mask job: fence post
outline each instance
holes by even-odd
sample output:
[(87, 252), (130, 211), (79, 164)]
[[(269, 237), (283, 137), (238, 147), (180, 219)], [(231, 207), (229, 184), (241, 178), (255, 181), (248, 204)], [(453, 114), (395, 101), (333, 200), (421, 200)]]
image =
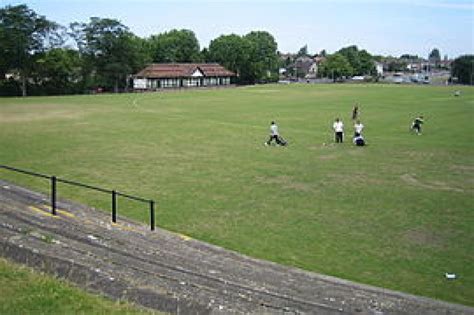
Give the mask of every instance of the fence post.
[(52, 215), (56, 215), (56, 182), (57, 180), (55, 176), (52, 176), (51, 179), (51, 203)]
[(112, 190), (112, 222), (115, 223), (116, 223), (116, 191), (114, 190)]
[(152, 200), (150, 200), (150, 225), (152, 232), (155, 228), (155, 216), (154, 205), (154, 201)]

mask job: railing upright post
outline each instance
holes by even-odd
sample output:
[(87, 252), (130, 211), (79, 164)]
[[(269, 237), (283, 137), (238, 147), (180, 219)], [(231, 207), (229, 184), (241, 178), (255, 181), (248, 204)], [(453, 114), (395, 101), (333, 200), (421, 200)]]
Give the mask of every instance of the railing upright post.
[(115, 223), (116, 223), (116, 191), (114, 190), (112, 190), (112, 222)]
[(154, 205), (154, 201), (152, 200), (150, 200), (150, 227), (152, 231), (155, 229), (155, 216)]
[(52, 176), (51, 179), (51, 203), (52, 215), (56, 215), (56, 186), (57, 178), (54, 176)]

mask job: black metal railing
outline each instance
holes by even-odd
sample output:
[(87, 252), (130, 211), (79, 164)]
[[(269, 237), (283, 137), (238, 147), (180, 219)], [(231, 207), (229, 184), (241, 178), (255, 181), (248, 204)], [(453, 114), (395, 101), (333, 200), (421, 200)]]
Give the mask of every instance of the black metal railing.
[(117, 219), (117, 197), (119, 196), (133, 200), (141, 202), (148, 203), (150, 211), (150, 226), (151, 230), (155, 230), (155, 204), (154, 200), (150, 200), (135, 196), (116, 191), (117, 190), (110, 190), (65, 179), (54, 176), (50, 176), (34, 172), (13, 167), (5, 165), (0, 165), (0, 168), (37, 177), (48, 179), (50, 180), (51, 194), (51, 211), (52, 215), (56, 215), (57, 189), (57, 182), (62, 183), (70, 185), (89, 189), (97, 191), (104, 193), (111, 194), (112, 200), (111, 206), (112, 218), (112, 222), (116, 223)]

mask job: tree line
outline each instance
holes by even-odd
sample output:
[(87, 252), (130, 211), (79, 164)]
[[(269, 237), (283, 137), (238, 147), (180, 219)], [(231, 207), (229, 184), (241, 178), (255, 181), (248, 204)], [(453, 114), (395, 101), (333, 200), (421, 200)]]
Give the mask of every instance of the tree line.
[[(179, 30), (175, 29), (145, 38), (134, 35), (128, 27), (115, 19), (92, 17), (86, 22), (73, 22), (67, 26), (63, 26), (40, 15), (26, 5), (0, 7), (0, 95), (49, 95), (86, 93), (99, 89), (106, 91), (126, 91), (130, 84), (131, 76), (150, 63), (183, 63), (216, 62), (237, 74), (237, 84), (251, 84), (277, 81), (280, 67), (284, 66), (284, 61), (280, 60), (277, 44), (273, 36), (265, 31), (254, 31), (242, 36), (233, 34), (220, 36), (211, 41), (209, 47), (201, 49), (194, 32), (184, 29)], [(326, 61), (321, 65), (321, 74), (330, 77), (352, 75), (374, 74), (374, 57), (364, 50), (358, 50), (356, 46), (349, 46), (327, 57)], [(308, 54), (306, 45), (299, 53)]]
[(66, 27), (49, 20), (24, 5), (0, 8), (0, 95), (47, 95), (84, 93), (99, 88), (106, 91), (122, 91), (128, 89), (131, 76), (150, 63), (188, 63), (215, 62), (238, 74), (238, 83), (245, 84), (274, 81), (278, 79), (278, 66), (277, 43), (270, 33), (262, 31), (253, 31), (243, 36), (235, 35), (223, 35), (211, 41), (209, 48), (200, 49), (199, 43), (194, 33), (187, 29), (173, 30), (145, 38), (138, 37), (119, 21), (114, 19), (91, 17), (88, 22), (73, 22)]

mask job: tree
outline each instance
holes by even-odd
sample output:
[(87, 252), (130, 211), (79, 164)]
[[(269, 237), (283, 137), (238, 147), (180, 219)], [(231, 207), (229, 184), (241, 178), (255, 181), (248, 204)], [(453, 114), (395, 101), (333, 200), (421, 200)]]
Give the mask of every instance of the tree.
[(408, 64), (406, 59), (401, 59), (391, 56), (387, 56), (389, 57), (382, 57), (379, 61), (384, 63), (385, 65), (386, 63), (386, 70), (390, 72), (394, 72), (405, 71), (407, 68), (407, 64)]
[(129, 31), (127, 27), (116, 20), (112, 19), (104, 19), (96, 17), (91, 17), (89, 23), (71, 23), (72, 36), (75, 40), (84, 59), (83, 72), (84, 88), (88, 88), (96, 85), (105, 87), (107, 89), (113, 89), (116, 93), (119, 89), (127, 86), (127, 77), (144, 66), (147, 61), (147, 49), (145, 41), (137, 37)]
[(338, 79), (345, 76), (351, 76), (353, 72), (353, 69), (350, 64), (348, 60), (343, 55), (339, 53), (334, 53), (336, 54), (329, 55), (325, 61), (321, 65), (321, 73), (323, 76), (332, 78), (334, 82)]
[(474, 55), (464, 55), (457, 58), (453, 61), (451, 72), (452, 76), (458, 78), (458, 83), (473, 85), (474, 83)]
[(336, 53), (338, 53), (345, 57), (351, 66), (354, 72), (354, 74), (359, 75), (361, 74), (359, 70), (360, 68), (360, 61), (359, 54), (357, 46), (353, 45), (341, 49)]
[(346, 58), (350, 64), (353, 70), (353, 74), (358, 75), (365, 75), (374, 74), (375, 70), (374, 57), (365, 50), (358, 50), (357, 46), (353, 45), (341, 49), (337, 52), (346, 57)]
[(400, 59), (404, 59), (410, 61), (418, 60), (421, 59), (417, 56), (419, 55), (417, 55), (404, 54), (400, 56)]
[(305, 46), (301, 47), (298, 52), (297, 55), (297, 57), (306, 56), (308, 56), (308, 49), (306, 44)]
[(252, 50), (250, 56), (250, 61), (252, 65), (253, 75), (256, 81), (261, 81), (268, 82), (278, 78), (278, 65), (277, 44), (274, 38), (270, 33), (263, 31), (253, 31), (243, 37), (251, 43)]
[(209, 50), (207, 48), (203, 48), (200, 53), (200, 56), (199, 61), (205, 62), (209, 62), (210, 60), (209, 54)]
[(360, 51), (359, 52), (359, 69), (357, 69), (357, 74), (362, 75), (372, 75), (376, 74), (375, 64), (374, 59), (366, 50), (362, 50)]
[(55, 48), (39, 55), (35, 64), (32, 76), (37, 86), (41, 89), (39, 94), (51, 95), (54, 94), (70, 94), (80, 92), (79, 83), (81, 79), (81, 69), (82, 61), (79, 52), (76, 50), (60, 48)]
[(254, 72), (252, 71), (251, 56), (254, 50), (253, 43), (247, 39), (234, 34), (229, 35), (223, 35), (211, 41), (209, 48), (209, 61), (219, 63), (228, 69), (238, 74), (240, 83), (253, 83), (255, 79), (254, 76)]
[(0, 66), (0, 74), (3, 74), (2, 79), (7, 71), (16, 71), (19, 75), (21, 82), (21, 91), (23, 96), (27, 96), (27, 80), (34, 66), (36, 55), (51, 47), (55, 47), (62, 44), (62, 37), (59, 31), (59, 25), (48, 20), (43, 16), (38, 15), (32, 10), (25, 5), (19, 5), (17, 6), (10, 6), (0, 9), (0, 45), (2, 48)]
[(201, 59), (199, 43), (195, 35), (192, 31), (184, 29), (180, 30), (172, 29), (174, 30), (157, 35), (150, 36), (149, 42), (152, 58), (154, 62), (196, 62)]
[(440, 51), (436, 48), (434, 48), (430, 53), (428, 58), (430, 62), (436, 64), (434, 65), (438, 65), (440, 63), (441, 59)]

